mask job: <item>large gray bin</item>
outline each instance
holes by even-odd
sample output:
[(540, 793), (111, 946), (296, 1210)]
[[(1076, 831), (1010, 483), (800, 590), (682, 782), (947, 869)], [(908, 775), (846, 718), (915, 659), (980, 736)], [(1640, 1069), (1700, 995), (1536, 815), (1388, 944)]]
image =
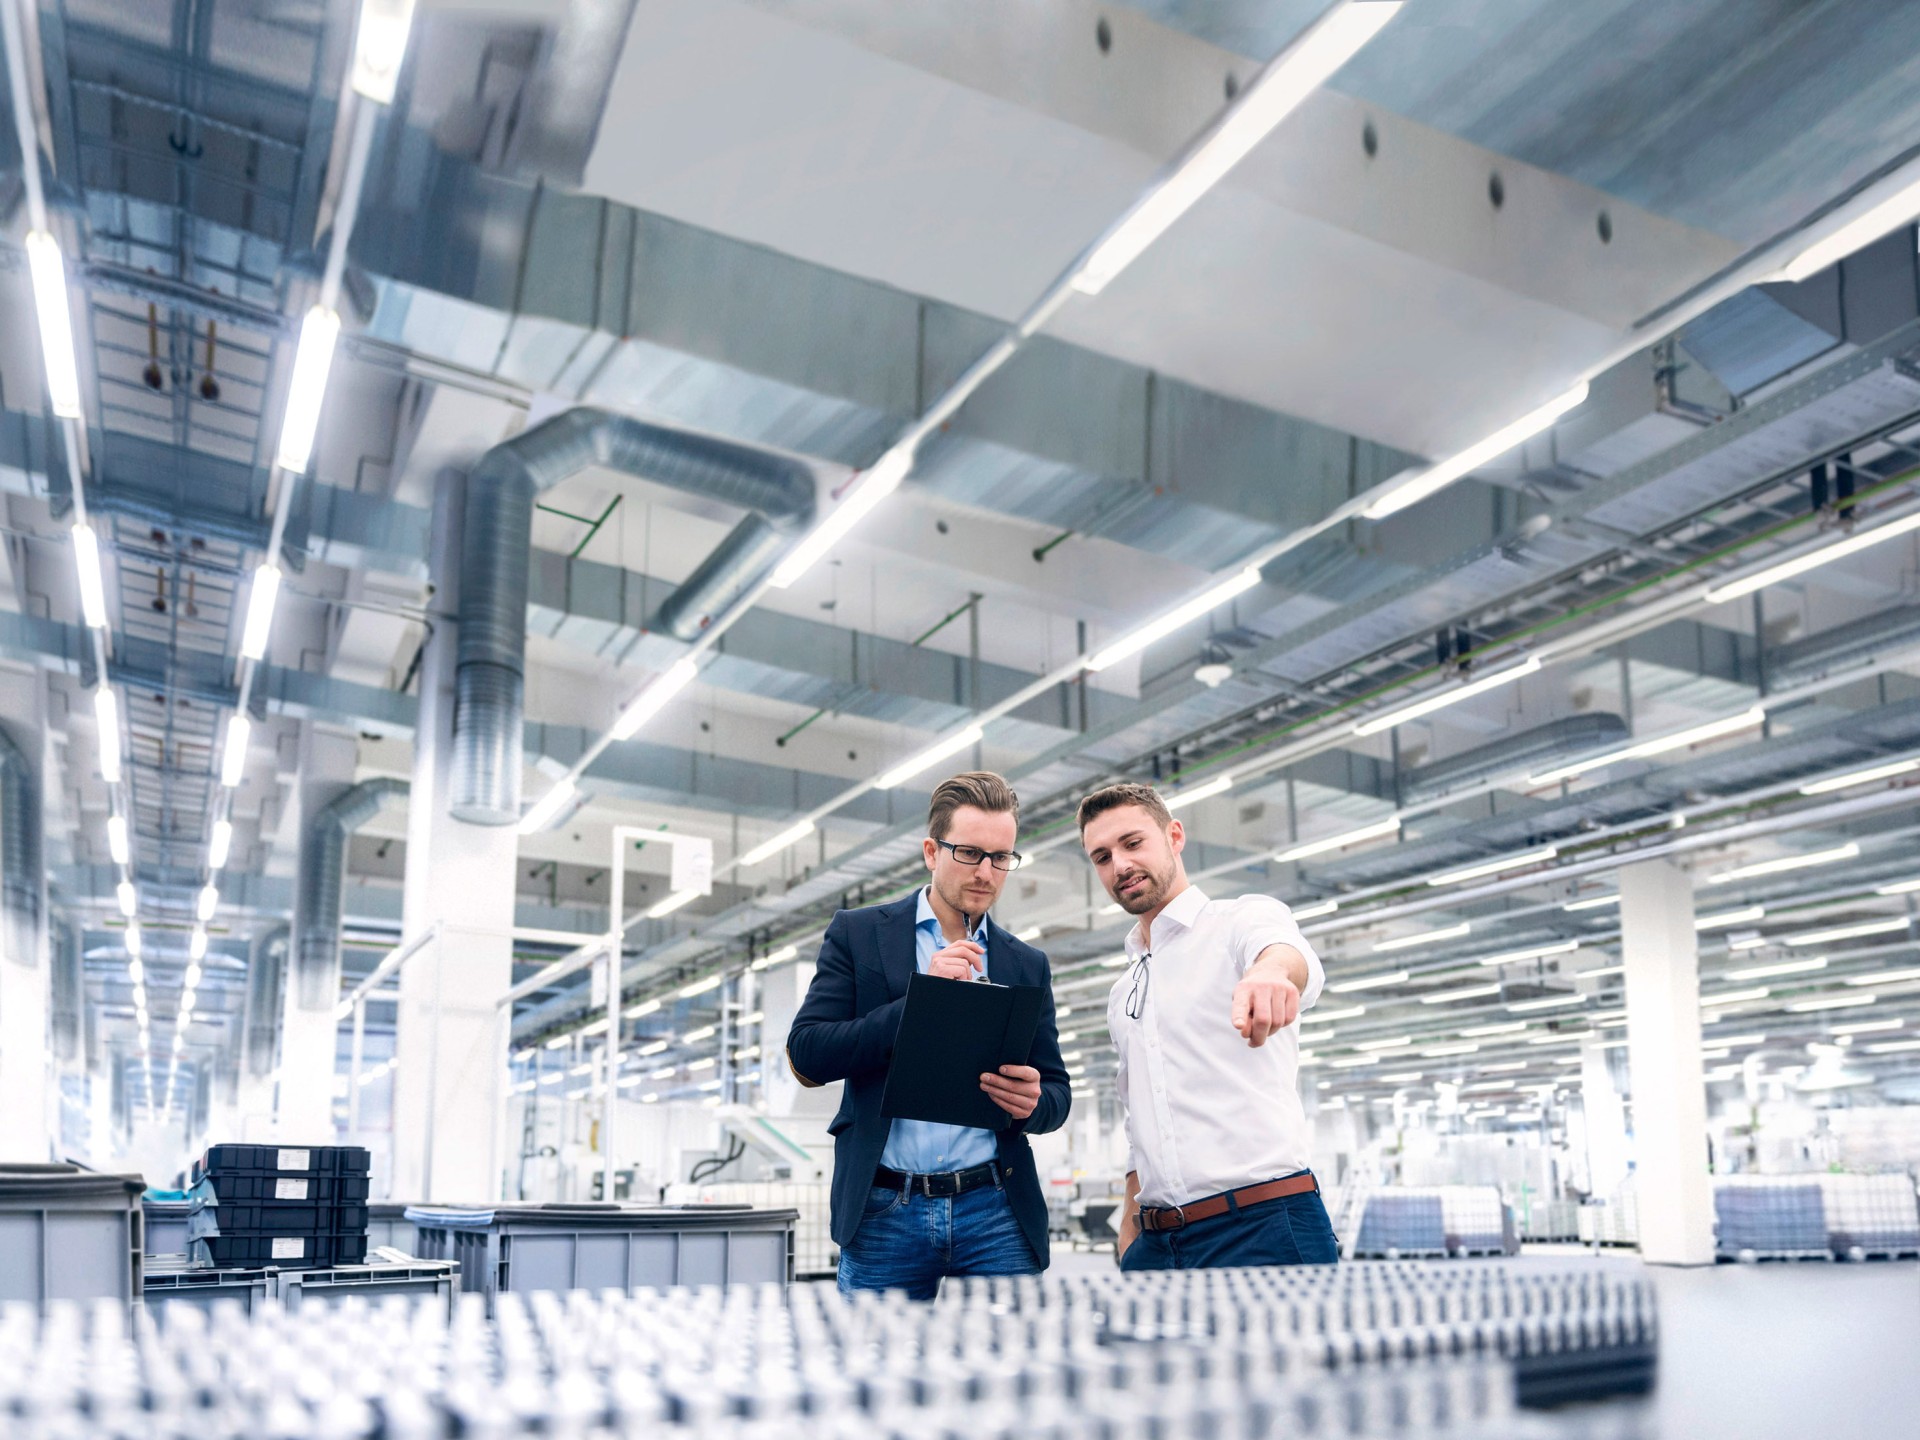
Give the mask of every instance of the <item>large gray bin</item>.
[(369, 1219), (367, 1229), (369, 1252), (381, 1247), (390, 1247), (410, 1256), (414, 1256), (417, 1242), (414, 1224), (405, 1218), (407, 1204), (394, 1202), (374, 1202), (369, 1205)]
[(63, 1165), (0, 1166), (0, 1301), (24, 1301), (41, 1304), (54, 1300), (108, 1298), (131, 1304), (140, 1297), (143, 1252), (142, 1177), (98, 1174)]
[(462, 1290), (486, 1294), (490, 1306), (497, 1293), (613, 1289), (628, 1291), (677, 1286), (788, 1283), (792, 1280), (796, 1210), (722, 1206), (650, 1207), (612, 1205), (555, 1205), (524, 1207), (409, 1207), (405, 1217), (415, 1225), (420, 1258), (458, 1260)]

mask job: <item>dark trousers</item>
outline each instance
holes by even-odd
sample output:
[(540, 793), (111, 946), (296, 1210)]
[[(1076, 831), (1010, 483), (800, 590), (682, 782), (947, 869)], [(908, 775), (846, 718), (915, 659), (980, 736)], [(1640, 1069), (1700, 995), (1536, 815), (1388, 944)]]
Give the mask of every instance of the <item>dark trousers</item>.
[(1120, 1262), (1123, 1272), (1277, 1265), (1334, 1264), (1338, 1262), (1337, 1240), (1319, 1192), (1310, 1192), (1273, 1200), (1192, 1223), (1178, 1230), (1143, 1232), (1130, 1244)]

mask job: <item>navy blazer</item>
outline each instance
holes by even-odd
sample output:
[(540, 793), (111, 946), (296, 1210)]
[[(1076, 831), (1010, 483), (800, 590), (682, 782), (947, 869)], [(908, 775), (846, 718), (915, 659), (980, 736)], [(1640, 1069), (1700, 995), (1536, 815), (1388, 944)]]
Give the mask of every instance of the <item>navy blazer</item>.
[[(910, 979), (917, 971), (917, 893), (888, 904), (838, 912), (825, 933), (815, 977), (791, 1025), (787, 1046), (789, 1064), (804, 1084), (846, 1081), (842, 1103), (828, 1130), (835, 1136), (835, 1165), (831, 1194), (831, 1235), (842, 1248), (852, 1242), (893, 1122), (880, 1114), (881, 1095)], [(1029, 1062), (1041, 1075), (1041, 1097), (1032, 1115), (997, 1133), (999, 1158), (1012, 1208), (1043, 1269), (1049, 1261), (1047, 1207), (1026, 1135), (1054, 1131), (1066, 1123), (1071, 1103), (1070, 1083), (1060, 1054), (1049, 965), (1044, 953), (1015, 938), (988, 918), (989, 973), (997, 983), (1042, 986), (1046, 993)]]

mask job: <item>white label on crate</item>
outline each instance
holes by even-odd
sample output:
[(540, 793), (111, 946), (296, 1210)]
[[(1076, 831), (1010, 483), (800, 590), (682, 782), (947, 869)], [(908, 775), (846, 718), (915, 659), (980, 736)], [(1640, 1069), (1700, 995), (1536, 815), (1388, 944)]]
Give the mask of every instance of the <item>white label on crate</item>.
[(307, 1200), (310, 1182), (304, 1178), (277, 1178), (275, 1184), (275, 1200)]
[(311, 1164), (311, 1151), (304, 1149), (282, 1149), (278, 1151), (276, 1168), (282, 1170), (307, 1170)]
[(271, 1259), (304, 1259), (304, 1237), (272, 1237)]

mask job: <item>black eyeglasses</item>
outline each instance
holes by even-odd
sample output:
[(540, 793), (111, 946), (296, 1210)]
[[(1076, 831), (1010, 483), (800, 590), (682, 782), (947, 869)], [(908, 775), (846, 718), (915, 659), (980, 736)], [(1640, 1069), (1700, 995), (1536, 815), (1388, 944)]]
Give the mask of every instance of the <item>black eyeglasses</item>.
[(989, 861), (996, 870), (1008, 872), (1018, 869), (1023, 862), (1023, 857), (1018, 851), (987, 851), (976, 846), (960, 845), (936, 839), (936, 845), (948, 851), (958, 863), (969, 868), (977, 867), (982, 861)]
[(1132, 972), (1132, 982), (1125, 1005), (1126, 1014), (1129, 1018), (1137, 1020), (1142, 1018), (1147, 997), (1150, 978), (1149, 964), (1151, 956), (1150, 951), (1142, 953), (1135, 963)]

